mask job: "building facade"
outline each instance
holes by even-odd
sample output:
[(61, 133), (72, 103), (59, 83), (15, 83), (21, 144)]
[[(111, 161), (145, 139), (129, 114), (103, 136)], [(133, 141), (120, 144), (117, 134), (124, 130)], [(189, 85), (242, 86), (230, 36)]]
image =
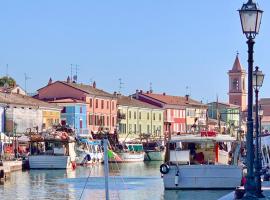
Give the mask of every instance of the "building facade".
[(141, 101), (137, 100), (132, 97), (118, 96), (118, 122), (119, 126), (118, 130), (120, 139), (130, 138), (140, 138), (141, 135), (148, 135), (152, 137), (163, 137), (164, 135), (163, 130), (164, 132), (163, 113), (163, 109)]
[(62, 107), (61, 116), (61, 124), (63, 125), (67, 125), (74, 129), (77, 135), (86, 134), (88, 134), (87, 123), (87, 104), (80, 100), (72, 99), (73, 98), (68, 98), (66, 99), (60, 99), (52, 101), (49, 102), (51, 103), (55, 103), (60, 106)]
[[(44, 130), (44, 126), (43, 122), (45, 121), (43, 114), (44, 111), (51, 112), (56, 112), (58, 116), (59, 116), (57, 120), (60, 120), (60, 114), (61, 108), (55, 105), (50, 104), (42, 101), (40, 101), (31, 97), (19, 94), (7, 93), (0, 93), (0, 103), (5, 105), (4, 110), (5, 116), (4, 123), (5, 129), (4, 127), (4, 132), (22, 134), (26, 132), (30, 129), (35, 129), (39, 131)], [(46, 116), (46, 120), (51, 120), (50, 116)], [(46, 128), (50, 128), (49, 126)], [(55, 117), (52, 118), (55, 119)]]
[(247, 101), (246, 82), (246, 72), (242, 67), (239, 60), (238, 53), (232, 68), (228, 73), (229, 79), (229, 94), (228, 92), (229, 98), (229, 104), (232, 104), (240, 106), (242, 112), (243, 111), (247, 109)]
[(235, 131), (242, 127), (241, 126), (242, 124), (240, 123), (241, 115), (241, 110), (240, 106), (236, 105), (218, 102), (210, 102), (212, 103), (208, 103), (208, 114), (209, 118), (217, 120), (219, 124), (224, 123), (225, 127), (226, 130), (223, 129), (222, 132), (226, 132), (227, 129), (229, 131)]
[(88, 85), (71, 82), (70, 78), (68, 77), (67, 81), (57, 81), (55, 82), (49, 81), (48, 85), (38, 90), (38, 95), (37, 93), (36, 98), (46, 101), (51, 101), (59, 99), (70, 98), (82, 101), (86, 105), (87, 127), (88, 131), (94, 133), (98, 132), (101, 128), (106, 129), (111, 133), (114, 133), (116, 129), (117, 111), (117, 97), (113, 95), (102, 90), (96, 88), (96, 84), (94, 81), (93, 85)]
[(262, 110), (263, 110), (263, 115), (261, 120), (262, 126), (262, 130), (264, 130), (264, 131), (269, 133), (270, 129), (270, 98), (262, 98), (261, 100), (260, 98), (259, 105), (260, 105)]

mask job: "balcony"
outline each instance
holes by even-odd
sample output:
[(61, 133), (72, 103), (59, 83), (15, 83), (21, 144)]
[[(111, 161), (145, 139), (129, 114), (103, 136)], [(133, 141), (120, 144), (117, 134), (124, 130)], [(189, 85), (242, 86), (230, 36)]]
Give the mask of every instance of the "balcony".
[(76, 135), (79, 136), (89, 136), (87, 135), (91, 136), (90, 135), (89, 133), (90, 133), (89, 129), (76, 129), (75, 132)]

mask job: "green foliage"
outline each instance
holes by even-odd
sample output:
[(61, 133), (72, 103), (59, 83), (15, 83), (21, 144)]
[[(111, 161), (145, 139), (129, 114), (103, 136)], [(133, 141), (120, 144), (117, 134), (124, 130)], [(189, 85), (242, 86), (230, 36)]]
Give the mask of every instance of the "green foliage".
[(7, 83), (9, 87), (15, 87), (16, 86), (16, 82), (13, 78), (5, 76), (3, 77), (1, 77), (0, 80), (0, 87), (2, 87), (6, 84), (4, 83)]

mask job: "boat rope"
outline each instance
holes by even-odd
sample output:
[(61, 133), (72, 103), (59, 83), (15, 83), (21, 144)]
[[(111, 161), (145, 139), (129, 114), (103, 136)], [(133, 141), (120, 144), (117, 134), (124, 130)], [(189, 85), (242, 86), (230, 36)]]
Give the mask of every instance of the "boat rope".
[[(126, 184), (124, 179), (123, 176), (120, 175), (122, 181), (126, 190), (128, 190), (127, 184)], [(120, 173), (120, 168), (116, 160), (115, 159), (115, 163), (117, 167), (118, 172)]]
[(88, 181), (91, 175), (92, 169), (93, 166), (91, 165), (90, 169), (89, 167), (89, 172), (88, 176), (84, 185), (84, 187), (80, 196), (79, 200), (81, 200), (83, 196), (84, 192), (86, 189)]
[[(117, 195), (119, 200), (120, 200), (120, 193), (118, 189), (117, 190)], [(115, 184), (117, 187), (116, 177), (117, 176), (113, 175)], [(112, 171), (114, 171), (114, 168), (112, 164)], [(116, 170), (115, 169), (115, 171), (116, 171)]]

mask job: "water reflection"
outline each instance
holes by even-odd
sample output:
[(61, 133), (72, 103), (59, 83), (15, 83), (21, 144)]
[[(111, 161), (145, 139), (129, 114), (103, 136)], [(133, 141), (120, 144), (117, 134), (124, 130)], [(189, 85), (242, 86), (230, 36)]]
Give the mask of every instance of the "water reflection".
[[(78, 167), (75, 171), (55, 170), (34, 170), (23, 172), (17, 172), (13, 173), (10, 180), (3, 185), (0, 185), (0, 194), (1, 200), (23, 200), (27, 199), (32, 200), (54, 199), (65, 200), (79, 200), (82, 194), (82, 199), (87, 200), (98, 200), (105, 199), (104, 186), (104, 180), (103, 165), (91, 167)], [(216, 199), (228, 193), (228, 191), (176, 191), (166, 191), (164, 192), (162, 180), (159, 171), (160, 162), (147, 162), (149, 163), (123, 164), (110, 164), (110, 198), (114, 200), (127, 200), (125, 199), (133, 200), (157, 200), (190, 199)], [(87, 180), (88, 175), (91, 177)]]

